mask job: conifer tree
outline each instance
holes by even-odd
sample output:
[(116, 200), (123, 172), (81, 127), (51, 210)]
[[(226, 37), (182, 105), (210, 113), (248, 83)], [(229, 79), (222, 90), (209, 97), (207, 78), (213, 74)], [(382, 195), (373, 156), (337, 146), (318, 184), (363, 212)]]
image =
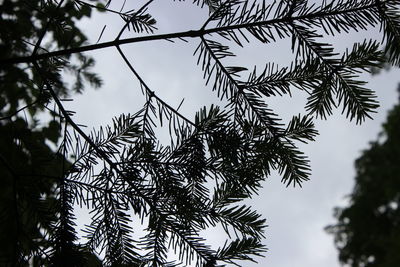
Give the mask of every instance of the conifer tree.
[[(187, 31), (158, 34), (155, 20), (146, 8), (157, 4), (157, 0), (149, 0), (135, 10), (119, 11), (112, 9), (111, 1), (53, 0), (19, 1), (4, 0), (1, 6), (1, 55), (0, 59), (1, 81), (1, 135), (9, 137), (1, 140), (0, 169), (5, 181), (1, 212), (8, 215), (1, 221), (2, 235), (8, 237), (6, 253), (0, 254), (2, 263), (24, 266), (33, 261), (36, 265), (79, 266), (102, 264), (108, 266), (218, 266), (256, 260), (256, 256), (264, 256), (265, 219), (242, 201), (254, 196), (273, 170), (278, 170), (285, 185), (299, 186), (310, 177), (309, 159), (297, 148), (297, 142), (312, 142), (317, 134), (313, 120), (320, 118), (326, 119), (338, 105), (350, 120), (360, 123), (371, 116), (378, 106), (374, 92), (358, 77), (361, 73), (380, 66), (385, 59), (397, 67), (400, 63), (400, 29), (399, 0), (349, 0), (323, 1), (313, 4), (305, 0), (260, 1), (228, 0), (193, 0), (193, 4), (210, 10), (209, 16), (200, 28)], [(129, 43), (182, 40), (199, 43), (194, 54), (208, 84), (223, 106), (213, 105), (201, 108), (194, 118), (188, 117), (159, 97), (156, 89), (150, 88), (120, 47)], [(102, 81), (89, 70), (95, 62), (83, 52), (103, 49), (114, 46), (140, 86), (146, 100), (141, 109), (132, 114), (122, 114), (109, 125), (89, 133), (74, 121), (74, 112), (65, 108), (64, 100), (74, 92), (82, 92), (84, 80), (98, 87)], [(278, 67), (272, 62), (267, 62), (264, 71), (248, 70), (242, 66), (227, 65), (225, 60), (235, 55), (228, 46), (235, 44), (243, 47), (249, 41), (267, 45), (279, 39), (290, 41), (293, 60), (288, 66)], [(85, 37), (74, 24), (75, 19), (90, 15), (95, 10), (116, 14), (125, 22), (113, 41), (85, 44)], [(296, 115), (285, 125), (268, 105), (269, 98), (278, 95), (291, 95), (292, 90), (300, 90), (308, 94), (305, 114)], [(374, 27), (382, 29), (383, 41), (369, 40), (353, 44), (341, 55), (324, 38), (355, 31), (367, 30)], [(78, 241), (74, 210), (75, 203), (91, 210), (92, 218), (85, 230), (85, 239)], [(210, 248), (202, 230), (221, 225), (227, 236), (226, 242), (217, 248)], [(169, 128), (170, 144), (160, 144), (155, 127), (158, 123)], [(48, 127), (39, 127), (36, 122), (40, 110), (54, 116)], [(132, 222), (143, 222), (145, 231), (139, 241), (133, 238)], [(77, 78), (73, 88), (66, 88), (61, 71), (70, 71)], [(141, 35), (124, 39), (122, 35), (127, 29)], [(29, 118), (24, 118), (23, 111), (29, 111)], [(52, 150), (47, 141), (58, 147)], [(4, 30), (19, 26), (17, 31)]]

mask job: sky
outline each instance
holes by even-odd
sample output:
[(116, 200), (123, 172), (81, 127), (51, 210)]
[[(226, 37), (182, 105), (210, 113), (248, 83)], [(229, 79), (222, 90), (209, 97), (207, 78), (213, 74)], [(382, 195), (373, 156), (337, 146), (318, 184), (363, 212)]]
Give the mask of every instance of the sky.
[[(286, 187), (280, 181), (279, 174), (274, 173), (266, 179), (258, 195), (248, 202), (267, 219), (266, 238), (264, 242), (269, 249), (264, 258), (257, 258), (258, 264), (246, 263), (242, 266), (313, 267), (335, 267), (340, 266), (337, 260), (337, 253), (333, 243), (333, 238), (324, 231), (324, 227), (335, 222), (333, 215), (333, 207), (347, 204), (347, 196), (352, 190), (354, 174), (354, 161), (368, 145), (370, 141), (375, 140), (388, 111), (396, 102), (398, 96), (396, 90), (399, 80), (399, 70), (391, 70), (372, 77), (366, 75), (362, 78), (369, 81), (368, 87), (376, 90), (380, 106), (372, 120), (368, 120), (361, 125), (350, 122), (337, 110), (326, 120), (316, 120), (316, 127), (320, 133), (315, 142), (299, 146), (310, 159), (312, 172), (310, 181), (305, 182), (302, 187)], [(173, 107), (177, 107), (184, 98), (180, 111), (191, 118), (200, 107), (219, 102), (210, 88), (205, 85), (200, 67), (196, 65), (197, 58), (192, 55), (200, 40), (196, 39), (188, 39), (188, 43), (180, 41), (173, 43), (165, 41), (148, 42), (124, 45), (122, 48), (136, 69), (152, 90)], [(95, 70), (104, 79), (104, 85), (100, 90), (87, 89), (83, 95), (76, 96), (74, 101), (66, 103), (68, 108), (76, 111), (75, 121), (88, 126), (87, 130), (107, 125), (112, 118), (122, 113), (134, 113), (142, 107), (144, 99), (140, 91), (139, 84), (129, 71), (115, 48), (107, 48), (100, 51), (89, 52), (97, 61)], [(158, 22), (158, 33), (182, 31), (199, 28), (207, 18), (208, 10), (191, 5), (192, 1), (180, 2), (169, 0), (155, 0), (149, 7), (149, 11)], [(251, 69), (255, 65), (260, 69), (268, 62), (284, 64), (291, 60), (290, 40), (282, 40), (275, 44), (264, 45), (253, 40), (243, 50), (229, 43), (238, 56), (230, 63), (247, 66)], [(89, 19), (79, 21), (79, 25), (90, 38), (89, 42), (96, 42), (103, 26), (107, 25), (100, 42), (114, 39), (124, 23), (118, 15), (106, 14), (96, 15)], [(293, 97), (272, 98), (268, 104), (286, 121), (299, 113), (304, 114), (305, 94), (294, 90)], [(378, 35), (376, 29), (359, 34), (354, 33), (326, 40), (334, 42), (339, 51), (355, 40)], [(127, 1), (124, 10), (137, 9), (146, 1)], [(123, 1), (113, 0), (110, 7), (119, 10)], [(133, 31), (126, 31), (122, 38), (137, 36)], [(215, 233), (216, 238), (209, 242), (214, 243), (221, 242), (220, 234)]]

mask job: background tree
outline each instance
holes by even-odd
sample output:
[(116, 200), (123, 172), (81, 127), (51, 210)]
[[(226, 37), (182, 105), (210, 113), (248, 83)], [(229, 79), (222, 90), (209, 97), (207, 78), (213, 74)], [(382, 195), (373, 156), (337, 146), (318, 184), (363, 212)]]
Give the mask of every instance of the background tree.
[[(57, 265), (59, 254), (57, 250), (57, 237), (65, 239), (74, 228), (66, 228), (64, 233), (58, 232), (58, 237), (48, 235), (59, 228), (60, 221), (59, 210), (61, 196), (59, 191), (54, 189), (67, 163), (60, 149), (54, 150), (62, 135), (59, 114), (50, 108), (51, 96), (43, 86), (41, 75), (30, 64), (0, 65), (0, 173), (1, 179), (0, 194), (1, 198), (0, 207), (0, 234), (2, 242), (0, 244), (0, 266), (25, 266), (29, 260), (36, 266), (51, 262)], [(0, 6), (0, 58), (14, 58), (26, 55), (34, 55), (48, 52), (49, 49), (63, 49), (73, 46), (80, 46), (85, 43), (86, 37), (75, 24), (75, 20), (90, 16), (92, 10), (85, 6), (78, 11), (72, 1), (16, 1), (4, 0)], [(73, 93), (81, 93), (85, 80), (95, 87), (101, 86), (101, 80), (89, 70), (95, 64), (93, 59), (80, 53), (64, 57), (38, 62), (45, 68), (57, 95), (62, 98), (67, 98)], [(65, 266), (73, 266), (83, 259), (76, 257), (70, 257), (72, 252), (63, 251), (64, 255), (63, 259)], [(75, 79), (70, 89), (61, 74), (61, 70), (70, 72)], [(51, 254), (45, 251), (52, 246)], [(69, 218), (73, 218), (73, 214), (68, 214)], [(37, 255), (47, 255), (42, 257)]]
[[(34, 135), (27, 141), (19, 134), (22, 130), (5, 132), (1, 171), (7, 173), (3, 213), (10, 214), (2, 225), (2, 229), (14, 229), (8, 238), (14, 246), (2, 257), (6, 263), (23, 265), (32, 258), (37, 265), (80, 266), (90, 253), (102, 251), (103, 264), (117, 266), (173, 266), (178, 265), (215, 266), (240, 260), (252, 260), (266, 251), (263, 243), (265, 220), (242, 201), (254, 195), (272, 170), (277, 170), (286, 185), (301, 185), (309, 176), (308, 160), (295, 144), (299, 141), (306, 142), (313, 140), (317, 133), (313, 125), (314, 116), (325, 118), (331, 114), (334, 107), (341, 105), (347, 117), (360, 123), (372, 114), (377, 106), (373, 91), (364, 87), (365, 83), (358, 78), (360, 72), (380, 66), (384, 52), (392, 65), (399, 65), (400, 21), (398, 10), (399, 1), (357, 0), (324, 2), (314, 6), (305, 1), (277, 1), (272, 3), (234, 0), (195, 0), (196, 5), (209, 7), (210, 16), (199, 29), (155, 35), (155, 21), (146, 9), (155, 0), (150, 0), (136, 10), (118, 11), (109, 9), (111, 0), (102, 5), (96, 2), (75, 1), (38, 1), (33, 7), (24, 2), (4, 1), (2, 15), (7, 23), (41, 28), (29, 34), (23, 29), (18, 33), (2, 32), (5, 51), (1, 56), (2, 94), (6, 95), (2, 108), (4, 129), (25, 129)], [(121, 45), (155, 40), (194, 40), (200, 43), (195, 52), (206, 79), (221, 102), (228, 103), (224, 108), (214, 105), (202, 108), (192, 120), (164, 101), (149, 87), (123, 52)], [(141, 109), (134, 114), (123, 114), (106, 127), (87, 134), (73, 119), (73, 113), (64, 107), (65, 96), (71, 92), (63, 85), (62, 74), (69, 70), (76, 78), (75, 91), (81, 92), (84, 78), (97, 86), (101, 81), (86, 69), (93, 65), (92, 60), (83, 56), (82, 52), (100, 49), (114, 46), (140, 85), (146, 100)], [(248, 41), (267, 43), (286, 38), (292, 43), (293, 60), (290, 65), (279, 68), (269, 61), (261, 72), (227, 64), (226, 59), (233, 56), (228, 44), (243, 46)], [(89, 14), (92, 8), (119, 15), (126, 22), (114, 41), (85, 45), (83, 36), (74, 25), (74, 18)], [(292, 90), (301, 90), (307, 95), (306, 114), (294, 116), (285, 126), (267, 104), (269, 97), (286, 94), (290, 95)], [(374, 39), (356, 43), (339, 56), (323, 37), (371, 27), (382, 27), (385, 48)], [(74, 203), (92, 210), (92, 220), (86, 228), (85, 244), (78, 244), (74, 223)], [(227, 233), (227, 242), (216, 249), (207, 245), (201, 231), (219, 225)], [(47, 127), (40, 127), (35, 123), (40, 109), (55, 117)], [(160, 143), (156, 129), (157, 125), (169, 128), (170, 144)], [(132, 220), (146, 225), (141, 239), (133, 240)], [(126, 39), (120, 38), (128, 28), (141, 35)], [(57, 41), (56, 47), (41, 47), (46, 40)], [(15, 92), (8, 85), (20, 87), (21, 95), (12, 97)], [(42, 149), (28, 148), (29, 141), (39, 143)], [(178, 259), (173, 262), (167, 254), (174, 250)], [(23, 110), (30, 110), (30, 118), (21, 119)], [(31, 17), (26, 13), (35, 7), (39, 11)], [(29, 190), (40, 185), (43, 180), (44, 188)], [(22, 232), (25, 223), (31, 230)], [(25, 208), (32, 203), (38, 203), (35, 207)], [(34, 217), (27, 212), (40, 212)], [(23, 166), (14, 165), (24, 159)], [(14, 52), (14, 45), (23, 48)], [(38, 219), (28, 222), (28, 216)], [(52, 141), (53, 151), (46, 140)], [(43, 15), (45, 20), (35, 19)]]
[(377, 140), (371, 143), (369, 149), (365, 150), (361, 157), (357, 159), (355, 164), (356, 170), (355, 186), (350, 196), (349, 206), (335, 209), (335, 216), (338, 221), (335, 225), (327, 226), (327, 231), (335, 236), (335, 242), (339, 252), (339, 258), (342, 263), (346, 263), (352, 266), (375, 266), (383, 267), (396, 266), (400, 264), (400, 213), (400, 167), (399, 163), (400, 151), (400, 106), (398, 103), (389, 113), (387, 120)]

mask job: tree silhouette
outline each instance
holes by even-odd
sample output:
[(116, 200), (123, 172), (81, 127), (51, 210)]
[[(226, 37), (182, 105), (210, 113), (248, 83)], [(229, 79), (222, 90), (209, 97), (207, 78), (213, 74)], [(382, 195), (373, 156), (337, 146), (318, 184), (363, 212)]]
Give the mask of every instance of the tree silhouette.
[[(43, 79), (36, 69), (30, 64), (0, 64), (0, 170), (1, 176), (0, 229), (1, 233), (0, 266), (26, 266), (29, 260), (35, 266), (57, 264), (60, 253), (56, 245), (62, 242), (66, 247), (75, 245), (64, 239), (57, 240), (57, 234), (66, 237), (70, 231), (74, 239), (73, 226), (68, 220), (74, 217), (71, 213), (61, 215), (60, 207), (71, 206), (72, 202), (62, 201), (63, 193), (59, 182), (69, 163), (60, 149), (54, 149), (63, 135), (61, 116), (49, 107), (52, 100), (48, 89), (43, 86)], [(73, 2), (62, 1), (58, 4), (53, 1), (14, 1), (4, 0), (0, 6), (0, 59), (15, 58), (29, 54), (47, 53), (49, 49), (64, 49), (71, 46), (82, 46), (87, 38), (75, 24), (74, 20), (90, 16), (92, 9), (86, 8), (77, 11)], [(79, 53), (61, 58), (54, 58), (36, 63), (42, 67), (51, 70), (46, 74), (51, 85), (58, 97), (66, 98), (74, 92), (82, 92), (84, 80), (96, 87), (101, 86), (101, 80), (90, 69), (95, 61), (91, 58)], [(67, 251), (64, 266), (76, 266), (86, 258), (91, 258), (90, 252), (82, 251), (82, 257), (71, 257)], [(71, 72), (75, 78), (72, 88), (68, 88), (64, 79), (60, 74), (61, 70)], [(46, 113), (54, 118), (44, 122), (40, 120), (40, 115)], [(63, 234), (59, 234), (65, 219), (68, 224)], [(46, 34), (53, 37), (49, 39), (44, 38)], [(69, 62), (72, 58), (75, 63)]]
[[(267, 251), (262, 242), (266, 225), (264, 218), (242, 202), (255, 194), (273, 169), (282, 175), (283, 184), (296, 186), (309, 179), (310, 170), (306, 156), (298, 149), (296, 143), (312, 141), (317, 134), (313, 124), (314, 118), (325, 118), (332, 113), (333, 108), (340, 105), (348, 118), (359, 123), (370, 117), (378, 106), (373, 91), (364, 87), (365, 83), (357, 75), (381, 64), (386, 57), (393, 66), (400, 64), (400, 19), (397, 1), (362, 0), (324, 1), (317, 5), (301, 0), (264, 1), (220, 0), (194, 0), (193, 4), (210, 9), (210, 15), (200, 28), (182, 32), (156, 34), (156, 22), (147, 11), (147, 6), (158, 4), (150, 0), (136, 10), (117, 11), (110, 8), (111, 1), (5, 1), (1, 6), (2, 22), (1, 81), (2, 93), (1, 126), (2, 133), (1, 171), (4, 177), (1, 209), (4, 218), (1, 223), (6, 242), (1, 258), (5, 265), (25, 265), (30, 261), (38, 265), (75, 266), (99, 264), (93, 253), (100, 253), (103, 265), (122, 266), (217, 266), (224, 263), (238, 264), (240, 260), (253, 260)], [(175, 40), (194, 41), (199, 43), (195, 53), (206, 80), (225, 107), (213, 105), (200, 109), (192, 120), (160, 98), (146, 83), (121, 49), (121, 45), (158, 40)], [(114, 119), (111, 125), (87, 134), (73, 119), (73, 112), (66, 109), (63, 103), (72, 92), (82, 92), (85, 79), (97, 87), (102, 81), (89, 70), (95, 61), (81, 53), (114, 46), (139, 84), (146, 100), (140, 110), (133, 114), (124, 114)], [(235, 55), (227, 45), (232, 44), (242, 46), (254, 41), (267, 44), (280, 39), (289, 39), (293, 60), (289, 66), (279, 68), (270, 61), (262, 72), (226, 64), (226, 59)], [(126, 22), (113, 41), (85, 45), (85, 38), (73, 21), (89, 14), (94, 9), (119, 15)], [(268, 97), (290, 94), (292, 90), (300, 90), (307, 94), (306, 114), (295, 116), (286, 126), (268, 105)], [(379, 26), (383, 33), (383, 43), (373, 40), (356, 43), (340, 56), (331, 45), (323, 40), (327, 36), (368, 29)], [(85, 229), (85, 244), (78, 243), (75, 226), (74, 204), (84, 206), (92, 212), (91, 222)], [(227, 235), (227, 241), (215, 249), (209, 246), (201, 231), (221, 225)], [(170, 144), (161, 144), (155, 129), (158, 124), (169, 128)], [(145, 230), (141, 239), (134, 240), (132, 221), (144, 224)], [(64, 85), (63, 72), (70, 71), (77, 78), (73, 88), (69, 89)], [(40, 111), (54, 116), (46, 127), (40, 127), (37, 122)], [(121, 39), (126, 29), (142, 35)], [(175, 253), (178, 259), (172, 260), (168, 253)], [(23, 116), (24, 110), (30, 112), (28, 119)]]
[(398, 252), (400, 248), (400, 214), (399, 210), (400, 192), (399, 162), (400, 148), (399, 138), (400, 130), (400, 106), (398, 103), (389, 113), (387, 120), (377, 140), (371, 143), (369, 148), (363, 152), (362, 156), (356, 160), (355, 166), (357, 171), (354, 189), (350, 196), (349, 206), (335, 209), (335, 216), (338, 221), (335, 225), (328, 226), (327, 231), (335, 236), (335, 242), (338, 249), (340, 261), (351, 266), (376, 266), (383, 267), (396, 266), (400, 264), (400, 257)]

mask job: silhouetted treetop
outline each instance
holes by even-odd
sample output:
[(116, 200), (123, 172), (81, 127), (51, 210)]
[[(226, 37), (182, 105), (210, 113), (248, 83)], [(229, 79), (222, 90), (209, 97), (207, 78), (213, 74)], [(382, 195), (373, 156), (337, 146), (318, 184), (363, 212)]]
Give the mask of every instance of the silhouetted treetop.
[(339, 258), (341, 262), (353, 266), (376, 266), (383, 267), (396, 266), (400, 264), (400, 257), (398, 252), (400, 248), (400, 173), (399, 157), (400, 153), (400, 144), (399, 140), (400, 128), (400, 106), (398, 103), (388, 114), (387, 121), (383, 124), (382, 131), (376, 141), (371, 142), (369, 146), (355, 162), (356, 172), (355, 185), (349, 197), (350, 203), (345, 207), (336, 207), (335, 216), (338, 220), (336, 224), (327, 227), (327, 231), (335, 236), (335, 243), (339, 251)]

